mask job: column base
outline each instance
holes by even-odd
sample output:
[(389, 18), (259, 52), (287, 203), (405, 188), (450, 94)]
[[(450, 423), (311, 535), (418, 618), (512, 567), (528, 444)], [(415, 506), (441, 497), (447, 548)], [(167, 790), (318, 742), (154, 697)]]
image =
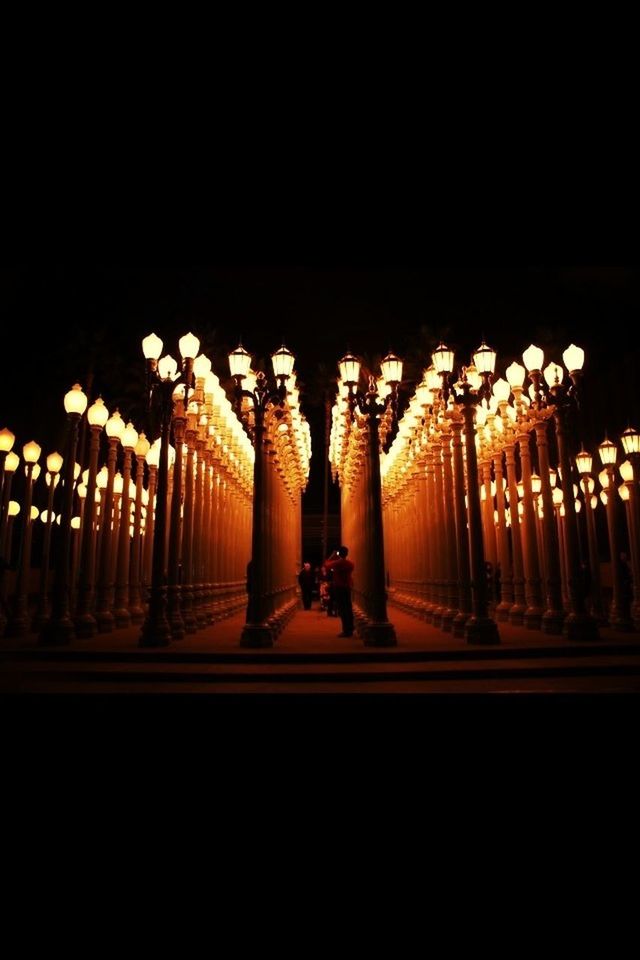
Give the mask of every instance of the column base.
[(524, 604), (514, 604), (509, 611), (509, 621), (512, 625), (521, 626), (524, 624), (524, 616), (526, 608)]
[(452, 632), (454, 638), (465, 638), (465, 630), (467, 622), (470, 616), (468, 612), (459, 611), (454, 618), (452, 626)]
[(465, 629), (465, 638), (468, 643), (481, 644), (500, 644), (500, 639), (497, 623), (491, 618), (479, 618), (472, 616), (467, 622)]
[(163, 647), (169, 645), (171, 635), (168, 621), (166, 619), (160, 620), (152, 624), (146, 621), (141, 632), (138, 644), (141, 647), (149, 648), (154, 647)]
[(363, 639), (366, 646), (386, 647), (397, 645), (395, 629), (392, 623), (388, 622), (378, 622), (367, 624), (363, 631), (364, 635)]
[(533, 630), (542, 630), (543, 608), (528, 607), (524, 614), (524, 625), (526, 629)]
[(240, 646), (254, 648), (273, 647), (273, 635), (270, 627), (264, 624), (245, 624), (241, 635)]
[(495, 613), (495, 619), (499, 622), (508, 622), (510, 614), (513, 604), (508, 601), (501, 601), (496, 608)]
[(575, 614), (569, 614), (565, 620), (563, 630), (563, 635), (571, 640), (584, 641), (598, 641), (600, 637), (596, 621), (590, 616), (586, 614), (579, 615)]
[(87, 639), (96, 635), (98, 631), (97, 623), (95, 617), (89, 613), (84, 614), (80, 614), (76, 617), (75, 624), (75, 628), (77, 637), (83, 639)]
[(563, 631), (563, 626), (565, 618), (564, 612), (559, 610), (546, 610), (542, 618), (542, 632), (549, 635), (561, 635)]

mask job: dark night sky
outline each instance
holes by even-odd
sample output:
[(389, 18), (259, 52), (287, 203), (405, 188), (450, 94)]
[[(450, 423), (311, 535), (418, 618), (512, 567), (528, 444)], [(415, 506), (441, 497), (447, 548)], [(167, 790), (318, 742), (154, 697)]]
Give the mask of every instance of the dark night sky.
[[(228, 375), (226, 353), (241, 338), (252, 354), (266, 358), (283, 338), (297, 358), (296, 370), (307, 391), (302, 403), (312, 425), (314, 445), (313, 476), (308, 502), (319, 506), (321, 499), (322, 456), (318, 385), (336, 373), (336, 362), (347, 347), (375, 359), (391, 348), (407, 359), (407, 379), (416, 378), (440, 335), (456, 348), (458, 362), (464, 362), (483, 336), (497, 349), (499, 374), (532, 340), (545, 348), (547, 358), (561, 362), (562, 349), (572, 340), (586, 348), (584, 404), (586, 443), (601, 441), (606, 425), (614, 437), (631, 421), (640, 427), (640, 401), (637, 386), (637, 325), (640, 314), (640, 271), (631, 267), (524, 267), (386, 266), (382, 263), (249, 266), (232, 264), (192, 267), (89, 266), (69, 261), (60, 266), (17, 266), (0, 270), (0, 314), (7, 344), (0, 422), (16, 431), (18, 447), (34, 436), (47, 451), (61, 446), (64, 433), (63, 394), (77, 378), (84, 385), (88, 369), (94, 370), (96, 387), (110, 408), (118, 404), (124, 416), (133, 416), (138, 430), (143, 416), (144, 367), (140, 347), (140, 337), (155, 329), (175, 355), (178, 337), (190, 328), (202, 338), (218, 376)], [(34, 334), (36, 320), (44, 332)]]

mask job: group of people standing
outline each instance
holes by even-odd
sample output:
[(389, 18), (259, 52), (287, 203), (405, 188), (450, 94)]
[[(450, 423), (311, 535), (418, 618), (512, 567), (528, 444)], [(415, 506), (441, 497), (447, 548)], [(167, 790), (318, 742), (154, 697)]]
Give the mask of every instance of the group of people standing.
[(354, 564), (348, 557), (349, 549), (345, 546), (339, 546), (326, 560), (321, 570), (314, 573), (309, 562), (305, 562), (298, 576), (298, 580), (301, 590), (304, 610), (311, 609), (313, 590), (317, 581), (319, 588), (321, 606), (325, 605), (329, 616), (339, 615), (342, 622), (342, 632), (337, 636), (344, 637), (352, 637), (354, 628), (354, 622), (351, 598)]

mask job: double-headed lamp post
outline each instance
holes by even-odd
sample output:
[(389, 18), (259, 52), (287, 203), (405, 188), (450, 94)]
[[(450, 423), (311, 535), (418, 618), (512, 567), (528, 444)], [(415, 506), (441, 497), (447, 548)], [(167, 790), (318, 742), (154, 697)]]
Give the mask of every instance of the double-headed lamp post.
[(361, 363), (349, 352), (338, 362), (342, 381), (348, 388), (349, 416), (354, 419), (356, 408), (366, 420), (368, 429), (368, 452), (371, 481), (369, 506), (372, 579), (368, 613), (369, 617), (364, 636), (365, 645), (380, 646), (392, 646), (396, 644), (395, 627), (388, 621), (381, 487), (379, 437), (379, 421), (389, 407), (394, 422), (396, 418), (398, 385), (402, 378), (403, 361), (390, 352), (381, 362), (382, 379), (390, 389), (384, 398), (379, 395), (375, 378), (370, 375), (367, 393), (358, 392)]
[[(241, 646), (262, 647), (273, 645), (273, 632), (266, 621), (270, 612), (264, 587), (266, 568), (265, 493), (265, 452), (264, 447), (266, 418), (271, 411), (277, 416), (282, 412), (286, 399), (286, 383), (293, 370), (295, 357), (284, 345), (272, 355), (273, 372), (277, 382), (277, 388), (270, 387), (264, 373), (260, 371), (255, 375), (255, 385), (252, 390), (243, 389), (243, 382), (249, 375), (252, 356), (240, 345), (229, 356), (230, 372), (236, 383), (236, 411), (253, 443), (255, 455), (254, 462), (252, 521), (252, 551), (248, 581), (248, 602), (246, 620), (240, 640)], [(253, 414), (253, 425), (249, 425), (246, 417), (242, 417), (242, 398), (251, 401), (252, 407), (246, 414)]]
[[(475, 408), (483, 398), (489, 399), (491, 395), (491, 380), (495, 369), (496, 353), (483, 342), (473, 355), (474, 366), (463, 367), (460, 379), (454, 386), (454, 399), (461, 409), (464, 423), (466, 462), (468, 528), (472, 599), (472, 613), (465, 623), (464, 632), (465, 639), (470, 643), (491, 644), (500, 642), (498, 627), (494, 619), (488, 614), (488, 590), (482, 529), (481, 505), (478, 478), (475, 420)], [(433, 354), (434, 365), (442, 377), (444, 401), (448, 400), (448, 381), (453, 369), (453, 353), (442, 343)]]
[[(193, 365), (201, 342), (190, 332), (179, 339), (179, 347), (182, 358), (182, 372), (176, 376), (174, 372), (177, 368), (176, 361), (167, 355), (159, 360), (163, 345), (162, 340), (153, 333), (142, 340), (143, 353), (147, 362), (147, 379), (150, 405), (157, 402), (159, 408), (161, 428), (155, 523), (154, 528), (151, 583), (148, 612), (142, 628), (139, 644), (144, 647), (166, 646), (170, 641), (171, 631), (166, 612), (165, 557), (167, 509), (169, 444), (169, 436), (173, 402), (173, 394), (178, 384), (185, 383), (185, 392), (195, 387)], [(153, 511), (153, 504), (149, 500), (149, 510)]]
[(52, 611), (50, 619), (44, 624), (40, 637), (40, 644), (59, 644), (69, 643), (75, 636), (74, 625), (70, 611), (71, 567), (71, 548), (73, 505), (75, 473), (75, 460), (80, 420), (87, 406), (87, 398), (79, 384), (75, 384), (71, 390), (65, 395), (64, 404), (69, 423), (68, 438), (64, 468), (64, 492), (61, 518), (61, 527), (52, 596)]

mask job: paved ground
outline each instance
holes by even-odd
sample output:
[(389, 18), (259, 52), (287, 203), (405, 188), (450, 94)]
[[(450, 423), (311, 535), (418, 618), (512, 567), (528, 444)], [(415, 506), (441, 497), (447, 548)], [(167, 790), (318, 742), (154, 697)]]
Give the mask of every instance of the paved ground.
[(381, 649), (365, 647), (360, 638), (339, 638), (340, 619), (328, 617), (315, 606), (310, 611), (298, 610), (272, 648), (255, 651), (238, 646), (245, 614), (240, 614), (156, 650), (138, 648), (139, 626), (74, 642), (66, 648), (49, 649), (38, 646), (34, 635), (20, 641), (0, 639), (0, 692), (54, 693), (273, 693), (307, 694), (408, 693), (630, 693), (640, 691), (640, 636), (603, 629), (598, 643), (581, 644), (508, 625), (500, 625), (501, 645), (494, 647), (474, 647), (398, 610), (390, 608), (390, 618), (396, 627), (397, 647)]

